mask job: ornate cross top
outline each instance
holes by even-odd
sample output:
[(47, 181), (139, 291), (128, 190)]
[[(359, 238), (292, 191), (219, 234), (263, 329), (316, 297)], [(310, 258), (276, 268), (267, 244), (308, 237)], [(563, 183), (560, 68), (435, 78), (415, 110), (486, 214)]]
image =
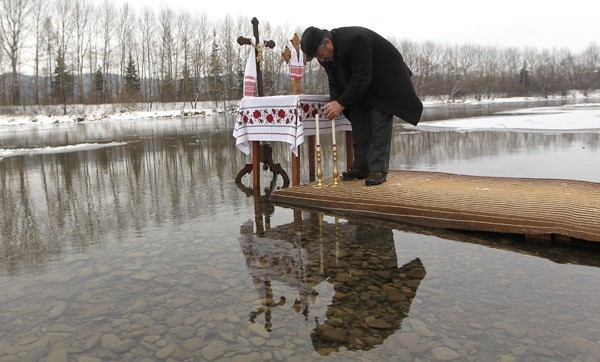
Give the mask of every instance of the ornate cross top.
[[(295, 60), (305, 65), (304, 56), (300, 49), (300, 39), (296, 33), (290, 41), (292, 45), (295, 50), (295, 54), (298, 58)], [(302, 94), (302, 88), (301, 73), (299, 78), (298, 76), (292, 77), (292, 94)], [(288, 48), (287, 44), (282, 54), (282, 55), (287, 64), (292, 61), (292, 53), (289, 47)]]
[(262, 45), (260, 42), (258, 28), (259, 22), (255, 16), (251, 21), (253, 28), (253, 34), (255, 38), (255, 43), (253, 44), (251, 39), (240, 36), (237, 40), (239, 45), (252, 45), (255, 47), (256, 57), (257, 83), (258, 91), (258, 97), (264, 96), (263, 84), (262, 75), (262, 50), (264, 46), (273, 49), (276, 45), (274, 41), (270, 40), (266, 41)]

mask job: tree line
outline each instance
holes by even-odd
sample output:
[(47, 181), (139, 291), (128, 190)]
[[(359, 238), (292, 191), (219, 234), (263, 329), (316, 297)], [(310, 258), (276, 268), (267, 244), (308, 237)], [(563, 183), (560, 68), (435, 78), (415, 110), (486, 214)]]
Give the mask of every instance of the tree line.
[[(0, 0), (0, 105), (15, 106), (61, 104), (65, 105), (73, 103), (179, 102), (216, 101), (238, 99), (242, 96), (243, 71), (251, 47), (238, 45), (236, 39), (240, 36), (251, 37), (252, 29), (249, 17), (210, 19), (203, 13), (195, 13), (163, 7), (157, 10), (148, 7), (137, 10), (127, 3), (118, 6), (109, 0), (97, 4), (89, 0)], [(503, 48), (473, 44), (451, 45), (391, 38), (391, 42), (400, 50), (413, 73), (413, 82), (419, 96), (442, 96), (452, 100), (472, 95), (480, 99), (507, 96), (566, 94), (571, 90), (580, 90), (585, 94), (600, 87), (600, 47), (592, 41), (583, 52), (573, 53), (569, 49)], [(301, 34), (302, 29), (293, 29), (288, 26), (274, 27), (265, 22), (258, 25), (262, 40), (273, 39), (277, 45), (275, 49), (265, 48), (262, 53), (265, 95), (288, 94), (291, 90), (288, 68), (281, 55), (294, 33)], [(303, 86), (304, 93), (324, 94), (328, 93), (326, 76), (314, 60), (306, 65)]]

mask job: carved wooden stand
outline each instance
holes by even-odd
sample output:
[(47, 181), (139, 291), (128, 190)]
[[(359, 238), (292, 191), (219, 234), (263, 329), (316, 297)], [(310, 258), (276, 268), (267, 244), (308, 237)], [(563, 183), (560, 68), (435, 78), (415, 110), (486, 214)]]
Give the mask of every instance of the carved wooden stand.
[[(283, 179), (283, 187), (288, 187), (290, 182), (289, 176), (287, 174), (283, 169), (279, 163), (275, 163), (272, 157), (272, 149), (269, 144), (265, 144), (259, 145), (258, 151), (255, 151), (254, 145), (260, 143), (254, 140), (253, 144), (252, 155), (256, 154), (260, 157), (257, 164), (263, 163), (263, 170), (268, 170), (272, 171), (274, 178), (277, 175), (281, 175)], [(235, 179), (236, 183), (240, 184), (243, 176), (250, 173), (254, 171), (256, 176), (258, 170), (253, 169), (254, 165), (254, 161), (252, 164), (246, 164), (238, 173)]]

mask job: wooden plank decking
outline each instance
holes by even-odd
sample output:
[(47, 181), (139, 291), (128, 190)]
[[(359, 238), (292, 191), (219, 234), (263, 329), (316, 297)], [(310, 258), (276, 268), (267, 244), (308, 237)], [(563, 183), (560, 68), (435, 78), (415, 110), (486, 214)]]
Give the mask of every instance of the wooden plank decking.
[[(600, 183), (566, 180), (487, 177), (471, 176), (434, 172), (410, 171), (390, 171), (387, 182), (380, 186), (364, 187), (364, 181), (343, 182), (334, 187), (315, 188), (316, 182), (274, 191), (269, 199), (274, 202), (294, 206), (334, 211), (425, 226), (465, 230), (513, 233), (528, 235), (557, 235), (600, 243)], [(323, 180), (325, 184), (331, 185), (333, 181), (331, 177)]]

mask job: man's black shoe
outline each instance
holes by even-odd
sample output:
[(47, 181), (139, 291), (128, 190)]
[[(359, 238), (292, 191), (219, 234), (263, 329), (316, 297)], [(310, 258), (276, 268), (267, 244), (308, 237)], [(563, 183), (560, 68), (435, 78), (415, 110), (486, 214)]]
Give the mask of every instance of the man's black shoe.
[(367, 176), (367, 171), (362, 169), (353, 168), (349, 168), (346, 172), (343, 172), (341, 176), (342, 181), (346, 181), (359, 180), (365, 179)]
[(365, 183), (366, 186), (370, 186), (379, 185), (386, 181), (386, 178), (387, 174), (380, 172), (370, 172), (366, 178)]

